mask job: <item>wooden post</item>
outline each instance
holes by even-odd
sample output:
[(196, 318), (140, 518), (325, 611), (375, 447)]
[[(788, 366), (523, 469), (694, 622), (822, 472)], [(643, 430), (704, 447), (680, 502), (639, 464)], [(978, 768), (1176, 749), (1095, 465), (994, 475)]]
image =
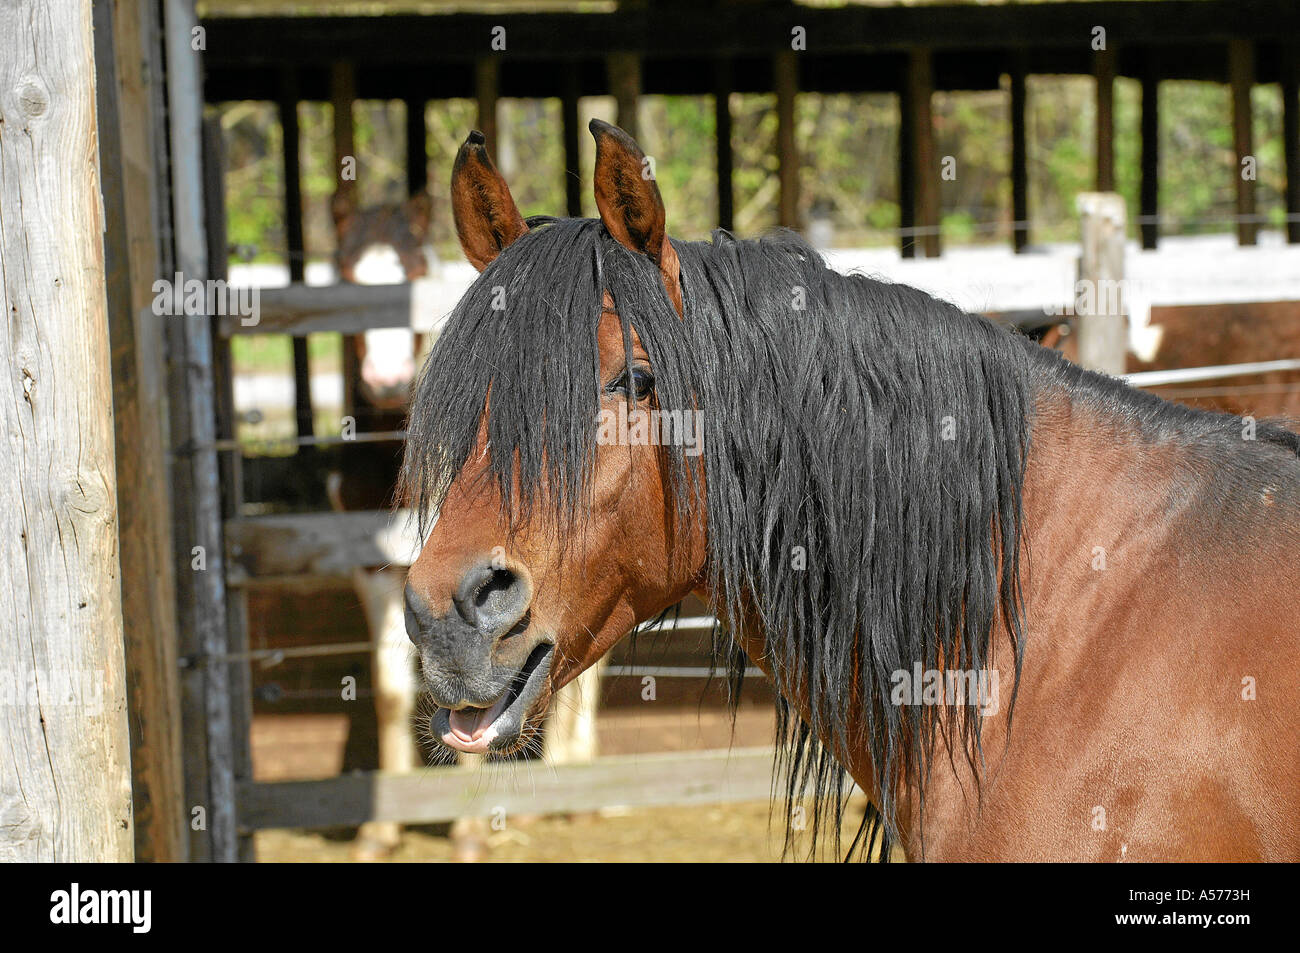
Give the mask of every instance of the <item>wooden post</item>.
[[(226, 167), (220, 117), (214, 114), (204, 118), (203, 127), (205, 221), (210, 277), (223, 282), (228, 280), (226, 247), (228, 243), (226, 223), (224, 177)], [(228, 674), (232, 769), (236, 784), (251, 780), (252, 681), (247, 661), (231, 662)], [(210, 321), (210, 338), (213, 356), (213, 388), (216, 438), (231, 441), (235, 436), (235, 406), (233, 392), (233, 360), (230, 340), (219, 334), (219, 320)], [(243, 500), (242, 454), (235, 451), (221, 454), (218, 460), (220, 471), (220, 506), (223, 522), (240, 517)], [(249, 649), (247, 595), (243, 589), (226, 589), (227, 653), (242, 656)], [(246, 832), (238, 835), (236, 842), (237, 859), (250, 862), (255, 859), (252, 836)]]
[(406, 123), (406, 168), (408, 195), (415, 195), (426, 190), (428, 182), (428, 166), (426, 108), (426, 100), (421, 97), (405, 99)]
[(1256, 213), (1254, 172), (1247, 179), (1242, 162), (1249, 157), (1253, 158), (1253, 148), (1251, 91), (1255, 81), (1254, 47), (1252, 41), (1235, 37), (1229, 41), (1228, 58), (1233, 115), (1232, 119), (1235, 157), (1236, 210), (1239, 217), (1237, 228), (1239, 245), (1255, 245), (1258, 227), (1254, 217)]
[(917, 165), (916, 154), (915, 127), (910, 118), (913, 110), (911, 91), (907, 79), (903, 77), (898, 96), (898, 142), (897, 187), (899, 209), (900, 253), (902, 258), (908, 259), (916, 257), (917, 240), (914, 231), (917, 216), (915, 176)]
[(795, 128), (798, 85), (798, 62), (794, 50), (782, 50), (774, 55), (773, 68), (777, 115), (777, 147), (779, 190), (778, 221), (783, 228), (799, 229), (799, 159)]
[(185, 861), (188, 855), (183, 788), (174, 575), (171, 557), (172, 535), (163, 424), (166, 404), (165, 358), (159, 317), (150, 312), (153, 282), (162, 271), (158, 253), (159, 231), (154, 214), (154, 145), (146, 76), (151, 75), (157, 52), (147, 42), (141, 4), (94, 4), (100, 165), (106, 220), (104, 247), (113, 374), (113, 413), (115, 423), (120, 550), (135, 831), (135, 860), (147, 862)]
[[(356, 97), (354, 66), (349, 60), (332, 63), (330, 78), (332, 125), (331, 134), (334, 153), (334, 174), (338, 194), (350, 196), (351, 202), (359, 206), (360, 198), (357, 180), (342, 178), (346, 161), (358, 176), (353, 108)], [(358, 379), (360, 371), (354, 334), (341, 334), (341, 369), (344, 382), (342, 414), (347, 417), (354, 414), (353, 390), (349, 383)], [(307, 338), (297, 335), (293, 339), (295, 350), (295, 392), (300, 395), (304, 386), (310, 396), (310, 376), (300, 373), (297, 349), (300, 343), (305, 346)], [(290, 206), (286, 189), (286, 221), (290, 223), (296, 214), (298, 243), (302, 246), (301, 204), (299, 193), (295, 189), (296, 205)], [(299, 452), (299, 456), (307, 456), (311, 449), (303, 447)]]
[[(207, 661), (229, 652), (219, 466), (215, 450), (215, 408), (211, 316), (200, 314), (167, 317), (170, 422), (173, 451), (173, 509), (180, 650), (185, 667), (182, 676), (183, 748), (187, 760), (186, 781), (191, 860), (235, 861), (239, 858), (229, 671), (224, 664)], [(204, 192), (201, 71), (198, 55), (189, 44), (196, 17), (191, 0), (164, 0), (164, 37), (167, 55), (168, 132), (170, 141), (172, 241), (175, 267), (185, 280), (206, 280), (209, 268)]]
[(1113, 47), (1095, 52), (1094, 71), (1096, 82), (1096, 192), (1113, 192), (1115, 188), (1114, 163), (1114, 86), (1116, 74), (1116, 53)]
[(1016, 253), (1023, 253), (1029, 245), (1028, 177), (1026, 115), (1027, 100), (1026, 89), (1026, 57), (1022, 50), (1013, 54), (1013, 62), (1010, 78), (1011, 175), (1013, 215), (1013, 246)]
[(1283, 144), (1286, 174), (1285, 205), (1288, 218), (1286, 230), (1288, 243), (1300, 243), (1300, 62), (1296, 62), (1300, 54), (1300, 45), (1283, 46), (1281, 90), (1283, 102)]
[(495, 161), (499, 161), (498, 114), (499, 64), (495, 56), (484, 56), (475, 60), (475, 92), (477, 107), (477, 128), (484, 134), (488, 151)]
[[(297, 75), (287, 69), (282, 75), (278, 107), (283, 139), (283, 175), (285, 198), (285, 221), (288, 261), (291, 283), (301, 283), (305, 278), (305, 253), (301, 191), (300, 136), (297, 110), (299, 98)], [(306, 338), (295, 337), (292, 342), (295, 386), (295, 406), (296, 432), (299, 437), (309, 437), (315, 432), (310, 388), (310, 375)]]
[(1149, 59), (1142, 79), (1141, 120), (1141, 154), (1140, 215), (1143, 220), (1140, 224), (1142, 247), (1146, 249), (1155, 249), (1158, 243), (1159, 231), (1159, 124), (1159, 68)]
[(609, 55), (606, 61), (608, 81), (611, 92), (615, 99), (617, 108), (616, 123), (634, 139), (639, 138), (639, 122), (638, 113), (642, 84), (641, 59), (633, 52), (617, 52)]
[(564, 63), (562, 106), (562, 132), (564, 149), (566, 206), (566, 214), (571, 217), (580, 217), (582, 213), (581, 167), (579, 117), (578, 113), (580, 88), (577, 63)]
[(5, 552), (0, 561), (0, 687), (0, 733), (6, 749), (0, 767), (0, 861), (110, 862), (132, 860), (133, 836), (113, 429), (100, 184), (97, 173), (94, 42), (90, 4), (50, 0), (36, 14), (26, 5), (0, 5), (0, 34), (6, 38), (0, 61), (0, 88), (6, 91), (4, 148), (0, 150), (0, 271), (6, 327), (0, 347), (11, 385), (1, 411), (8, 446), (0, 459), (0, 518)]
[(734, 203), (732, 131), (732, 116), (730, 108), (730, 97), (732, 82), (730, 61), (720, 57), (715, 66), (714, 88), (716, 160), (718, 223), (720, 227), (729, 230), (734, 229)]
[(1115, 375), (1124, 372), (1127, 347), (1127, 319), (1123, 291), (1126, 218), (1123, 198), (1115, 193), (1084, 193), (1078, 197), (1077, 205), (1081, 218), (1082, 245), (1076, 299), (1079, 363), (1085, 367)]
[(934, 146), (932, 111), (933, 76), (931, 51), (927, 48), (918, 48), (909, 51), (905, 104), (903, 122), (909, 125), (908, 141), (913, 161), (910, 178), (914, 194), (913, 200), (917, 226), (923, 231), (917, 244), (923, 248), (927, 257), (937, 257), (941, 250), (939, 227), (940, 214), (937, 159)]

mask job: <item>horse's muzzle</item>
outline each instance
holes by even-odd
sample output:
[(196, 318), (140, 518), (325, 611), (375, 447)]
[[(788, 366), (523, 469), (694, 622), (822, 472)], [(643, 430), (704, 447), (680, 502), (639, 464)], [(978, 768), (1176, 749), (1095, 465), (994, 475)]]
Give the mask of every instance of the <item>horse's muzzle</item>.
[(518, 746), (532, 710), (547, 700), (554, 641), (530, 628), (531, 581), (526, 574), (485, 563), (466, 573), (456, 588), (449, 613), (435, 618), (420, 595), (408, 584), (405, 592), (407, 633), (419, 652), (425, 690), (438, 709), (431, 721), (432, 733), (449, 747), (466, 752), (508, 751)]

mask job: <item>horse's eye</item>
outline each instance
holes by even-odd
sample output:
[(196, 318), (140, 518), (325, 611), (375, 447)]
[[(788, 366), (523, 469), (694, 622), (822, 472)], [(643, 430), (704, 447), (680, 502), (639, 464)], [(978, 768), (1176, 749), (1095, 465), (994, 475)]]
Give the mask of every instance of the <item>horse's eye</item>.
[(634, 394), (634, 399), (638, 402), (647, 398), (653, 391), (655, 382), (653, 376), (647, 371), (640, 368), (635, 368), (632, 373)]
[(653, 376), (647, 368), (637, 367), (631, 370), (631, 381), (629, 385), (629, 374), (625, 371), (608, 386), (607, 390), (611, 393), (620, 393), (626, 396), (630, 391), (635, 401), (639, 402), (646, 399), (653, 393), (655, 381)]

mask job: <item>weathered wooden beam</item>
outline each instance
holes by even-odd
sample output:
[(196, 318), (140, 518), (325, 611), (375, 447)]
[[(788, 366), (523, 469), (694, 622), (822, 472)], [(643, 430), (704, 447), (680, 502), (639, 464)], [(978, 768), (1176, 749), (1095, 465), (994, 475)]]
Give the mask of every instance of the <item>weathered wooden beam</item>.
[(8, 448), (0, 460), (0, 673), (0, 732), (6, 754), (0, 760), (0, 861), (130, 862), (133, 848), (131, 781), (117, 535), (118, 529), (110, 364), (100, 189), (97, 166), (94, 41), (90, 5), (72, 0), (51, 0), (35, 11), (26, 5), (0, 5), (0, 34), (6, 38), (0, 61), (0, 89), (5, 90), (4, 144), (0, 151), (0, 270), (5, 318), (0, 357), (11, 381), (0, 414)]
[(428, 182), (428, 163), (426, 109), (427, 101), (421, 97), (408, 97), (405, 101), (406, 125), (406, 170), (408, 194), (413, 195), (426, 190)]
[(1078, 208), (1081, 218), (1082, 246), (1079, 264), (1079, 282), (1083, 290), (1076, 303), (1079, 362), (1082, 366), (1114, 375), (1124, 373), (1128, 339), (1127, 321), (1123, 291), (1126, 220), (1124, 199), (1115, 193), (1084, 193), (1078, 197)]
[(715, 66), (713, 91), (715, 112), (716, 172), (717, 181), (718, 225), (727, 230), (734, 229), (734, 203), (732, 129), (733, 124), (730, 105), (731, 83), (731, 63), (725, 59), (720, 59)]
[(153, 280), (162, 271), (158, 257), (159, 230), (154, 215), (154, 138), (146, 78), (156, 60), (140, 3), (104, 3), (94, 4), (101, 183), (106, 219), (104, 241), (109, 327), (112, 353), (122, 599), (130, 730), (135, 859), (144, 862), (184, 861), (188, 853), (183, 792), (175, 598), (166, 456), (162, 423), (166, 418), (166, 391), (161, 318), (150, 311)]
[[(357, 177), (360, 173), (355, 140), (355, 116), (356, 86), (355, 67), (351, 60), (342, 59), (330, 66), (331, 137), (333, 146), (336, 199), (343, 208), (360, 208), (360, 197)], [(295, 412), (299, 422), (298, 437), (307, 436), (302, 432), (303, 398), (304, 387), (310, 398), (310, 380), (305, 359), (307, 342), (302, 335), (294, 335)], [(360, 368), (355, 338), (352, 333), (343, 333), (341, 340), (341, 368), (343, 381), (355, 381), (359, 378)], [(344, 386), (342, 414), (349, 417), (355, 413), (353, 388)], [(309, 458), (311, 448), (299, 448), (298, 458)], [(336, 218), (335, 227), (335, 247), (338, 247), (338, 222)], [(296, 214), (301, 218), (301, 204), (299, 200)], [(301, 271), (292, 280), (301, 283)], [(294, 211), (286, 204), (286, 216)], [(302, 227), (300, 220), (297, 229), (301, 236)], [(344, 174), (351, 171), (351, 178)]]
[[(508, 29), (510, 58), (528, 64), (572, 58), (602, 59), (611, 52), (634, 52), (646, 58), (768, 56), (789, 45), (790, 12), (787, 4), (687, 4), (666, 17), (658, 4), (627, 4), (612, 12), (501, 12), (382, 16), (307, 16), (208, 18), (208, 58), (217, 67), (228, 65), (328, 64), (351, 51), (365, 50), (370, 61), (402, 67), (449, 60), (468, 65), (496, 26)], [(1158, 11), (1124, 0), (1040, 4), (953, 4), (909, 6), (853, 5), (798, 9), (798, 17), (821, 53), (901, 52), (917, 46), (973, 51), (1004, 50), (1008, 47), (1076, 49), (1097, 24), (1105, 24), (1111, 37), (1134, 37), (1152, 45), (1172, 46), (1244, 36), (1265, 40), (1300, 33), (1300, 8), (1271, 0), (1163, 0)]]
[[(203, 134), (205, 218), (210, 277), (218, 281), (227, 280), (227, 247), (225, 176), (226, 164), (220, 116), (210, 113), (203, 120)], [(230, 666), (228, 674), (232, 769), (236, 783), (252, 778), (251, 737), (252, 715), (252, 684), (248, 664)], [(230, 342), (219, 336), (216, 321), (212, 321), (210, 329), (213, 365), (215, 434), (218, 440), (234, 440), (236, 411), (233, 390), (234, 373)], [(242, 454), (226, 453), (219, 456), (222, 519), (234, 518), (240, 511), (243, 500)], [(246, 653), (249, 649), (247, 602), (244, 592), (226, 589), (227, 650), (234, 654)], [(255, 860), (251, 836), (239, 835), (236, 844), (237, 859), (245, 862)]]
[(1281, 89), (1283, 104), (1283, 145), (1286, 174), (1285, 206), (1288, 219), (1286, 229), (1288, 243), (1300, 243), (1300, 45), (1288, 44), (1281, 49), (1284, 62)]
[(606, 58), (607, 75), (610, 91), (616, 101), (616, 124), (636, 140), (639, 136), (639, 125), (638, 114), (642, 85), (641, 59), (635, 54), (627, 52), (616, 52)]
[(933, 78), (932, 55), (928, 48), (918, 48), (909, 52), (907, 70), (904, 120), (909, 126), (909, 141), (912, 152), (911, 184), (914, 190), (915, 227), (921, 231), (914, 240), (914, 246), (923, 248), (927, 257), (937, 257), (940, 253), (940, 222), (939, 171), (934, 142), (932, 110)]
[(604, 757), (591, 762), (554, 765), (542, 770), (527, 762), (492, 765), (484, 769), (439, 768), (398, 775), (376, 773), (352, 774), (323, 780), (243, 784), (239, 788), (240, 817), (247, 830), (357, 825), (372, 820), (412, 823), (431, 823), (471, 816), (486, 817), (503, 810), (506, 816), (594, 811), (610, 807), (683, 806), (767, 799), (771, 794), (773, 754), (770, 748)]
[(419, 541), (411, 515), (405, 511), (356, 511), (250, 517), (228, 520), (225, 527), (227, 579), (233, 587), (313, 576), (348, 576), (354, 569), (409, 565), (418, 554)]
[(474, 63), (475, 93), (477, 108), (476, 122), (478, 130), (485, 134), (487, 149), (494, 160), (499, 160), (499, 138), (498, 115), (499, 87), (499, 61), (497, 56), (480, 56)]
[(223, 314), (219, 325), (221, 336), (278, 333), (300, 336), (322, 332), (355, 333), (384, 328), (409, 328), (421, 332), (436, 330), (475, 277), (465, 268), (448, 269), (450, 275), (424, 278), (401, 284), (372, 286), (348, 284), (325, 286), (292, 285), (288, 287), (257, 289), (257, 323), (245, 324), (246, 319), (236, 314)]
[(1096, 86), (1095, 159), (1095, 191), (1100, 192), (1113, 192), (1115, 187), (1114, 134), (1114, 91), (1117, 68), (1117, 55), (1113, 46), (1094, 52), (1094, 74)]
[(1141, 161), (1140, 198), (1140, 227), (1143, 249), (1153, 250), (1157, 247), (1160, 231), (1158, 219), (1159, 211), (1159, 92), (1160, 76), (1157, 66), (1152, 62), (1142, 80), (1141, 107)]
[[(305, 272), (305, 251), (301, 189), (300, 136), (298, 113), (299, 98), (297, 76), (292, 70), (287, 69), (282, 73), (278, 109), (282, 132), (282, 171), (284, 190), (284, 219), (286, 232), (288, 265), (291, 282), (302, 282)], [(295, 409), (296, 431), (299, 437), (309, 436), (315, 431), (310, 388), (310, 373), (306, 341), (295, 338), (292, 345), (295, 388)], [(338, 115), (335, 116), (335, 130), (339, 128)], [(351, 150), (345, 155), (355, 155)], [(350, 115), (346, 125), (350, 126)]]
[(577, 63), (567, 61), (563, 66), (563, 91), (561, 100), (566, 206), (566, 214), (571, 217), (582, 217), (581, 169), (579, 111), (580, 84)]
[(1235, 158), (1234, 167), (1238, 242), (1242, 245), (1255, 245), (1257, 239), (1258, 225), (1254, 218), (1256, 211), (1255, 185), (1257, 170), (1248, 170), (1242, 163), (1258, 164), (1253, 148), (1251, 92), (1255, 81), (1255, 54), (1253, 42), (1235, 37), (1228, 44), (1228, 69), (1232, 103), (1232, 122)]
[(1014, 58), (1010, 76), (1010, 115), (1013, 246), (1017, 253), (1023, 253), (1029, 245), (1028, 174), (1026, 113), (1027, 105), (1025, 56), (1017, 54)]
[[(212, 445), (215, 437), (212, 321), (206, 314), (169, 317), (166, 324), (169, 359), (169, 400), (172, 446), (199, 448), (174, 457), (172, 473), (174, 534), (180, 655), (221, 654), (228, 651), (225, 581), (222, 563), (220, 470)], [(202, 809), (188, 816), (192, 860), (236, 861), (239, 855), (235, 815), (229, 672), (219, 667), (206, 671), (187, 671), (182, 676), (183, 747), (186, 757), (186, 796), (191, 809)], [(207, 280), (209, 265), (204, 209), (203, 137), (199, 55), (190, 47), (195, 12), (189, 0), (165, 0), (163, 30), (167, 56), (168, 129), (170, 145), (172, 240), (176, 270), (187, 279)]]
[(799, 65), (794, 50), (784, 49), (775, 54), (773, 61), (773, 83), (776, 95), (777, 129), (776, 140), (779, 186), (778, 209), (778, 222), (783, 228), (800, 229), (799, 198), (799, 153), (796, 137), (796, 103), (799, 80)]

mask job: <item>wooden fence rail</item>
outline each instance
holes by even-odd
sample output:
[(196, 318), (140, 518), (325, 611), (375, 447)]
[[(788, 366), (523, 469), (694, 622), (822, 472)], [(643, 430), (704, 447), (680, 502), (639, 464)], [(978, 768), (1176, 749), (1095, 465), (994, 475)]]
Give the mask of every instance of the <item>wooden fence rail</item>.
[(602, 757), (592, 762), (552, 765), (539, 762), (515, 762), (478, 768), (432, 768), (395, 776), (372, 771), (319, 780), (242, 783), (238, 789), (241, 826), (244, 832), (270, 828), (310, 828), (359, 824), (372, 820), (408, 823), (432, 823), (470, 816), (489, 817), (495, 813), (538, 814), (593, 811), (611, 807), (709, 804), (768, 799), (772, 791), (773, 750), (769, 748)]

